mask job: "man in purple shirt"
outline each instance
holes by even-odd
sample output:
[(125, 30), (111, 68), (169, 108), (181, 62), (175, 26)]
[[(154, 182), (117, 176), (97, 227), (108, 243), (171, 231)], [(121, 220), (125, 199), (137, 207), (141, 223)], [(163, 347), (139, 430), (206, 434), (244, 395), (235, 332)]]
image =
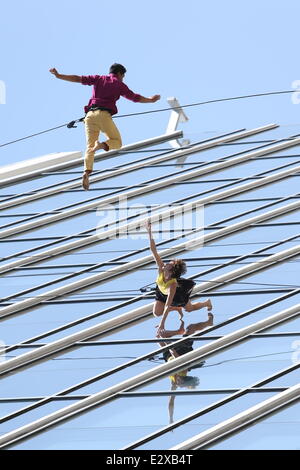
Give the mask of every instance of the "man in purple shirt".
[[(99, 149), (108, 150), (121, 148), (122, 144), (120, 133), (112, 119), (112, 115), (117, 113), (116, 101), (122, 96), (134, 102), (147, 103), (154, 103), (160, 99), (160, 95), (155, 95), (151, 97), (147, 98), (135, 93), (128, 88), (123, 81), (126, 71), (123, 65), (115, 63), (110, 68), (109, 75), (95, 75), (87, 76), (67, 75), (59, 74), (55, 68), (50, 69), (50, 72), (60, 79), (80, 83), (84, 85), (93, 85), (93, 93), (88, 105), (84, 107), (86, 114), (85, 121), (85, 125), (87, 145), (85, 156), (85, 165), (82, 182), (83, 188), (89, 190), (89, 176), (93, 171), (94, 155), (95, 151)], [(105, 133), (108, 139), (104, 142), (98, 143), (99, 132)]]

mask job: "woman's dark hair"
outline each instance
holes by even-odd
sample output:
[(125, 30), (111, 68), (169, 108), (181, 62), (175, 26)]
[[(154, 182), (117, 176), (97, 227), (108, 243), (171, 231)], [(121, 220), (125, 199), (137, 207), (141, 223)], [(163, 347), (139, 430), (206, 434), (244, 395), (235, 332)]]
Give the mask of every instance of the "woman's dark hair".
[(109, 73), (115, 74), (119, 73), (124, 74), (126, 73), (126, 68), (122, 65), (117, 63), (113, 63), (110, 68)]
[(186, 265), (186, 263), (181, 259), (174, 259), (173, 261), (174, 265), (173, 263), (172, 275), (176, 278), (180, 278), (181, 275), (185, 274), (187, 270)]

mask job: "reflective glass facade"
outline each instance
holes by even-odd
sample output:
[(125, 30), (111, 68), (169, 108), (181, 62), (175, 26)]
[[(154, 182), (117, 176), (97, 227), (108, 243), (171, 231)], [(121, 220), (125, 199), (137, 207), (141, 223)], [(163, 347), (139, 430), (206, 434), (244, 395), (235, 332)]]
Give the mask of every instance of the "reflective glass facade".
[[(177, 387), (172, 389), (169, 373), (127, 390), (68, 420), (7, 446), (13, 449), (123, 449), (135, 443), (136, 449), (168, 449), (299, 383), (299, 369), (288, 370), (300, 362), (300, 321), (298, 315), (250, 335), (237, 342), (202, 358), (200, 349), (232, 333), (299, 304), (300, 296), (299, 275), (300, 231), (299, 210), (290, 210), (290, 204), (299, 202), (300, 155), (298, 145), (218, 169), (212, 168), (215, 163), (229, 162), (260, 147), (256, 140), (286, 138), (285, 130), (278, 128), (267, 133), (187, 155), (184, 159), (172, 158), (165, 151), (166, 161), (150, 163), (161, 154), (154, 147), (146, 153), (127, 153), (95, 163), (95, 177), (103, 174), (104, 178), (92, 183), (89, 193), (80, 189), (80, 168), (46, 172), (38, 177), (0, 188), (0, 205), (10, 201), (10, 206), (0, 210), (1, 295), (0, 306), (2, 352), (0, 366), (0, 438), (13, 431), (163, 364), (164, 360), (155, 336), (159, 319), (153, 317), (150, 306), (145, 314), (125, 322), (121, 316), (151, 304), (154, 300), (156, 268), (153, 262), (143, 261), (150, 253), (146, 231), (142, 226), (120, 236), (105, 236), (106, 231), (158, 212), (181, 206), (183, 213), (152, 226), (159, 252), (171, 248), (175, 252), (163, 257), (166, 261), (179, 256), (187, 262), (187, 277), (191, 277), (204, 288), (191, 297), (192, 302), (202, 301), (209, 297), (213, 304), (214, 326), (198, 334), (192, 348), (200, 350), (198, 363), (193, 362), (189, 374), (200, 379), (196, 388)], [(299, 402), (294, 404), (209, 447), (213, 449), (299, 449)], [(83, 331), (83, 336), (39, 359), (1, 372), (1, 365), (52, 344)], [(185, 326), (207, 320), (207, 310), (203, 308), (184, 314)], [(167, 328), (173, 331), (179, 327), (178, 315), (173, 311), (168, 315)], [(102, 332), (101, 325), (120, 317), (120, 321), (112, 328)], [(193, 201), (198, 204), (196, 212), (184, 213), (185, 205)], [(145, 159), (145, 165), (133, 172), (128, 165)], [(17, 200), (31, 194), (40, 195), (22, 204)], [(105, 173), (122, 169), (122, 173), (105, 178)], [(187, 249), (186, 242), (198, 238), (198, 243)], [(64, 185), (76, 181), (78, 186), (64, 190)], [(56, 188), (54, 195), (42, 195), (50, 188)], [(88, 329), (99, 325), (99, 332), (91, 334)], [(275, 219), (271, 212), (281, 208), (281, 212)], [(228, 399), (242, 389), (246, 389), (242, 395)], [(23, 302), (34, 299), (32, 306)], [(268, 378), (266, 385), (256, 385)], [(273, 262), (267, 260), (277, 255)]]

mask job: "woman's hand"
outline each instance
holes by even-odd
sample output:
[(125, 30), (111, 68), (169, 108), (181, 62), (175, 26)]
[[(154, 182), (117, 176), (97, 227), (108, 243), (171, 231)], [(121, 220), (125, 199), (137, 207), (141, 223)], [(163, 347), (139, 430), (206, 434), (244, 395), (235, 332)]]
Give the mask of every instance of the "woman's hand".
[(152, 220), (148, 219), (145, 225), (148, 232), (149, 234), (151, 231), (151, 227), (152, 229), (151, 225), (151, 221)]
[(157, 332), (156, 337), (159, 337), (164, 338), (165, 336), (165, 329), (163, 325), (158, 325), (157, 328)]
[(164, 264), (162, 260), (157, 251), (157, 249), (155, 243), (155, 242), (152, 236), (151, 225), (151, 220), (149, 217), (147, 221), (145, 224), (145, 226), (148, 232), (149, 236), (150, 245), (150, 249), (157, 265), (160, 271), (163, 268)]

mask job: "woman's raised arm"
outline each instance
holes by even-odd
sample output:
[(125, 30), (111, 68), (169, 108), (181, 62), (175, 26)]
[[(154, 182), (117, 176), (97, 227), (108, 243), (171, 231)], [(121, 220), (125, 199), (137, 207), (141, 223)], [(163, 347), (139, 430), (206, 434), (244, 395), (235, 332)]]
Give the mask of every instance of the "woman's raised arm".
[(161, 270), (162, 270), (164, 264), (162, 260), (157, 251), (155, 243), (152, 236), (151, 223), (150, 218), (147, 222), (146, 226), (147, 232), (148, 230), (150, 245), (150, 249), (152, 253), (157, 265), (160, 271)]

